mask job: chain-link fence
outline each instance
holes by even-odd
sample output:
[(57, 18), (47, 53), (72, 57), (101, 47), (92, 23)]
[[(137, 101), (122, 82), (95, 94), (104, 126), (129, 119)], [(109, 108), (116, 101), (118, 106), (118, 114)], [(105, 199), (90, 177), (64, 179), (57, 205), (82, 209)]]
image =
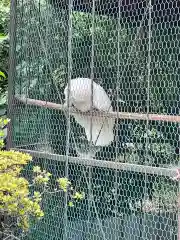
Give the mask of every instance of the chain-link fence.
[[(179, 79), (180, 73), (179, 63), (180, 59), (180, 36), (179, 1), (157, 0), (131, 0), (103, 1), (88, 0), (70, 1), (50, 0), (13, 0), (11, 31), (12, 35), (10, 83), (9, 88), (10, 117), (12, 121), (9, 143), (10, 147), (30, 153), (33, 157), (33, 163), (28, 167), (27, 178), (31, 175), (32, 165), (37, 163), (56, 177), (67, 176), (76, 187), (85, 193), (85, 199), (72, 208), (65, 208), (65, 195), (47, 193), (43, 199), (44, 218), (35, 225), (31, 226), (29, 235), (25, 239), (43, 240), (47, 239), (58, 240), (62, 239), (81, 240), (101, 239), (108, 240), (178, 240), (178, 204), (179, 184), (171, 178), (175, 176), (179, 160), (179, 130), (180, 122), (179, 109), (180, 83)], [(51, 184), (53, 189), (53, 179)]]

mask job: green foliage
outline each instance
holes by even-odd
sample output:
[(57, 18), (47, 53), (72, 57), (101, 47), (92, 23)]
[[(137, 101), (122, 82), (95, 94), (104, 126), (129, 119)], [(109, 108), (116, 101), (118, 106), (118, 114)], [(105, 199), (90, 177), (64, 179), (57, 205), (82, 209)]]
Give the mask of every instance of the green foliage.
[(10, 10), (10, 1), (2, 0), (1, 0), (0, 5), (0, 36), (2, 37), (6, 35), (7, 35), (8, 31), (9, 18)]
[[(6, 94), (8, 82), (7, 79), (7, 75), (4, 73), (6, 72), (0, 71), (0, 96), (4, 96), (5, 92)], [(4, 104), (2, 103), (4, 102), (0, 101), (0, 105)]]
[[(4, 142), (3, 140), (4, 134), (3, 127), (7, 125), (9, 121), (9, 119), (4, 119), (0, 118), (0, 148), (1, 150), (4, 146)], [(0, 165), (2, 163), (1, 161)]]
[(9, 46), (8, 31), (10, 12), (10, 1), (8, 0), (1, 0), (0, 5), (0, 107), (1, 109), (3, 108), (4, 110), (7, 106), (7, 85), (8, 81), (7, 74), (6, 74), (8, 71), (8, 64)]
[(163, 210), (164, 209), (177, 212), (178, 200), (178, 184), (169, 184), (169, 182), (163, 177), (162, 177), (156, 182), (155, 182), (154, 186), (155, 192), (154, 190), (153, 200), (155, 203), (155, 204), (159, 206), (159, 208)]
[(34, 184), (40, 185), (42, 184), (47, 185), (50, 179), (51, 174), (48, 172), (44, 170), (40, 170), (42, 169), (38, 166), (37, 166), (33, 168), (33, 172), (35, 176), (33, 180)]
[(71, 182), (66, 178), (59, 178), (57, 181), (59, 185), (60, 189), (61, 189), (66, 193), (68, 192), (69, 201), (68, 202), (68, 206), (73, 207), (74, 205), (74, 200), (75, 202), (83, 200), (85, 198), (85, 194), (83, 191), (82, 193), (75, 191), (71, 185)]
[[(28, 163), (32, 161), (32, 157), (28, 154), (23, 153), (11, 150), (12, 151), (2, 151), (1, 149), (0, 154), (0, 217), (1, 221), (0, 226), (0, 236), (7, 238), (6, 232), (8, 228), (10, 235), (14, 235), (14, 226), (16, 226), (15, 230), (20, 229), (25, 232), (29, 229), (32, 219), (37, 220), (41, 219), (45, 215), (41, 207), (41, 202), (45, 193), (48, 193), (49, 188), (48, 184), (50, 180), (51, 174), (45, 170), (43, 170), (38, 166), (33, 166), (32, 180), (32, 184), (21, 175), (23, 169)], [(73, 189), (71, 186), (70, 193), (67, 187), (72, 184), (68, 179), (64, 178), (59, 178), (58, 180), (60, 191), (61, 189), (65, 192), (74, 200), (68, 203), (69, 207), (74, 207), (74, 201), (78, 201), (83, 199), (84, 195), (78, 192), (71, 193)], [(9, 123), (9, 119), (0, 119), (0, 130)], [(8, 225), (3, 222), (3, 220), (5, 217), (11, 220), (12, 224)], [(3, 140), (0, 140), (0, 149), (4, 146)], [(35, 187), (39, 187), (40, 191), (31, 191)], [(3, 138), (3, 131), (0, 131), (0, 137)], [(56, 190), (53, 191), (56, 193)]]
[(67, 192), (68, 188), (71, 184), (71, 182), (66, 178), (62, 178), (58, 179), (58, 182), (61, 189), (65, 192)]
[[(11, 218), (16, 218), (16, 223), (13, 224), (18, 226), (24, 230), (27, 230), (29, 226), (29, 218), (31, 217), (40, 218), (44, 215), (39, 204), (40, 199), (39, 194), (35, 193), (32, 197), (29, 190), (29, 182), (25, 178), (21, 177), (21, 172), (24, 166), (28, 164), (33, 158), (28, 154), (26, 154), (19, 152), (14, 151), (10, 151), (0, 151), (0, 214), (1, 218), (7, 216)], [(1, 129), (10, 121), (7, 119), (3, 119), (5, 120), (0, 119), (0, 127)], [(5, 231), (3, 222), (1, 222), (1, 231)], [(1, 145), (1, 149), (4, 145), (2, 139), (0, 143)], [(3, 131), (0, 132), (1, 137), (3, 137)]]
[(17, 221), (18, 226), (22, 228), (24, 230), (28, 230), (29, 226), (29, 220), (30, 216), (37, 218), (41, 218), (44, 214), (39, 204), (39, 198), (37, 198), (37, 194), (33, 196), (33, 200), (29, 197), (28, 184), (28, 183), (24, 178), (18, 177), (14, 174), (16, 176), (12, 176), (14, 175), (10, 173), (5, 173), (0, 175), (1, 188), (0, 189), (1, 194), (0, 195), (0, 200), (1, 204), (0, 206), (1, 214), (6, 215), (13, 217), (17, 217), (18, 219), (18, 223)]

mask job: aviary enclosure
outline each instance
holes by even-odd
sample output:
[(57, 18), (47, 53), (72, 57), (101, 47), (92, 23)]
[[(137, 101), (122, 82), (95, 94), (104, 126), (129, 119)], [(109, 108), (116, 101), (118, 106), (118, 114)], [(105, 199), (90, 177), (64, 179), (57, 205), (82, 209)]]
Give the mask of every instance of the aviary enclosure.
[[(25, 239), (36, 240), (96, 240), (176, 240), (180, 239), (180, 217), (178, 212), (179, 182), (175, 179), (180, 158), (179, 152), (180, 144), (180, 117), (179, 113), (180, 103), (180, 19), (180, 3), (176, 0), (60, 0), (12, 0), (11, 9), (11, 44), (9, 94), (9, 116), (11, 120), (8, 142), (10, 148), (30, 153), (33, 157), (33, 161), (26, 171), (26, 175), (30, 178), (32, 165), (37, 163), (56, 176), (66, 176), (80, 189), (85, 192), (85, 199), (74, 207), (68, 207), (66, 194), (47, 194), (43, 199), (44, 218), (35, 225), (31, 226), (29, 234)], [(52, 178), (51, 185), (55, 184)]]

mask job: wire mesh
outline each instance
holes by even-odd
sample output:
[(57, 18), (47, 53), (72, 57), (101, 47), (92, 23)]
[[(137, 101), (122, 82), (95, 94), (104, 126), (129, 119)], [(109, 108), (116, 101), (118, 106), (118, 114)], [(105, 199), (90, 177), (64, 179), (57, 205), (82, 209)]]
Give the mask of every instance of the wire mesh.
[[(153, 0), (131, 1), (92, 1), (24, 0), (17, 0), (15, 12), (16, 24), (13, 28), (16, 34), (12, 36), (16, 46), (11, 47), (16, 51), (11, 53), (12, 62), (10, 86), (9, 90), (12, 127), (9, 139), (12, 148), (31, 153), (34, 160), (26, 171), (26, 177), (30, 179), (32, 166), (38, 164), (50, 172), (55, 177), (67, 176), (75, 186), (85, 192), (85, 199), (72, 208), (67, 207), (67, 195), (61, 193), (44, 195), (42, 206), (46, 216), (41, 221), (31, 227), (29, 232), (25, 239), (43, 240), (48, 239), (67, 239), (140, 240), (171, 240), (178, 239), (178, 205), (179, 183), (172, 180), (179, 162), (179, 95), (179, 53), (180, 45), (178, 40), (180, 35), (178, 1)], [(136, 118), (123, 118), (123, 111), (128, 116), (135, 114)], [(32, 99), (41, 101), (41, 105), (36, 101), (32, 104)], [(171, 116), (177, 117), (171, 123)], [(61, 104), (61, 108), (57, 105), (51, 103)], [(51, 184), (54, 188), (53, 178)]]

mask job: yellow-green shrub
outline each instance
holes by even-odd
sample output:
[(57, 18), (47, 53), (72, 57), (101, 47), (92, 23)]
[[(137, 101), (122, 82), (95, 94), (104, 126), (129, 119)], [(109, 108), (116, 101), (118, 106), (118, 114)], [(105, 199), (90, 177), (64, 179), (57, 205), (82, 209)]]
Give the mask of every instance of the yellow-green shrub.
[[(32, 194), (30, 190), (32, 186), (43, 186), (43, 194), (45, 193), (45, 189), (48, 193), (48, 183), (50, 179), (51, 174), (47, 171), (43, 170), (38, 166), (34, 166), (32, 174), (32, 184), (29, 183), (25, 178), (21, 176), (21, 172), (26, 164), (27, 165), (33, 158), (28, 154), (16, 151), (4, 151), (0, 150), (0, 214), (0, 219), (4, 219), (4, 217), (8, 217), (13, 219), (15, 225), (20, 229), (27, 231), (29, 227), (29, 223), (31, 218), (37, 219), (37, 220), (43, 217), (44, 213), (41, 208), (40, 204), (43, 196), (41, 192), (36, 191)], [(60, 190), (68, 194), (70, 200), (67, 204), (71, 207), (75, 206), (74, 205), (74, 201), (82, 200), (84, 198), (84, 194), (75, 191), (71, 185), (71, 182), (66, 178), (58, 178), (57, 181), (59, 185)], [(0, 149), (4, 146), (3, 138), (3, 133), (2, 128), (8, 123), (9, 119), (0, 119)], [(1, 233), (7, 230), (4, 228), (5, 224), (1, 221), (0, 228)], [(58, 190), (54, 190), (55, 193)], [(11, 234), (14, 232), (12, 230)]]

